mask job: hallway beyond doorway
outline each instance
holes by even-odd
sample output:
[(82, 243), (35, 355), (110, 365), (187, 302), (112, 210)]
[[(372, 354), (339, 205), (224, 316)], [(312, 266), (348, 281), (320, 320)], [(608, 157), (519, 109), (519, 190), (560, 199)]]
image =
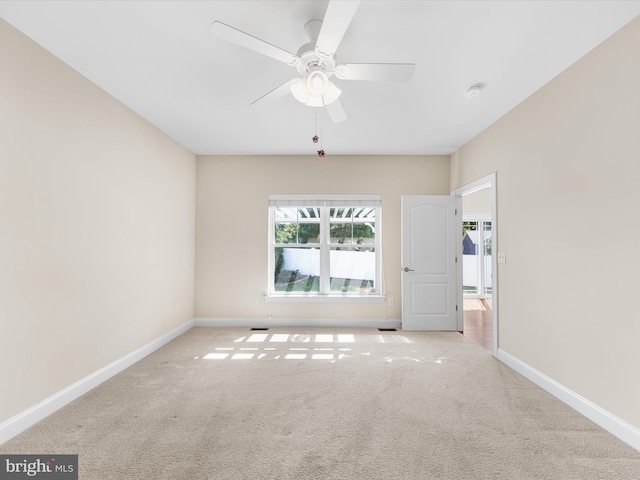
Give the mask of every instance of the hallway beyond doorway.
[(486, 349), (492, 351), (493, 334), (492, 329), (492, 299), (483, 299), (465, 298), (463, 301), (463, 326), (464, 324), (463, 334), (477, 343)]

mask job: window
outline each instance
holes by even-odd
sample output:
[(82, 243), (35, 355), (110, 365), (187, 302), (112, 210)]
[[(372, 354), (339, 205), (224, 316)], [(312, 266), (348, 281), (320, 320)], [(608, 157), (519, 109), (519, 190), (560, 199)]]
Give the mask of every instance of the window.
[(270, 196), (269, 217), (270, 221), (269, 244), (269, 296), (313, 297), (332, 296), (361, 297), (380, 295), (380, 249), (381, 203), (380, 196), (306, 196), (302, 195), (286, 196)]

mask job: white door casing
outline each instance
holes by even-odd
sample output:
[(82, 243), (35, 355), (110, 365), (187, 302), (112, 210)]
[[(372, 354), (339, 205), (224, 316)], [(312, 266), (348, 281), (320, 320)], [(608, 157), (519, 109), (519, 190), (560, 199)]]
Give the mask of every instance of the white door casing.
[[(493, 250), (491, 271), (492, 273), (492, 319), (493, 341), (493, 355), (497, 357), (499, 345), (499, 274), (497, 262), (497, 254), (500, 250), (498, 234), (497, 193), (497, 173), (495, 172), (456, 189), (452, 193), (456, 198), (459, 203), (457, 205), (458, 211), (462, 212), (462, 197), (482, 189), (487, 188), (491, 188), (491, 211), (492, 233), (492, 252)], [(458, 315), (458, 330), (463, 331), (463, 310), (462, 306), (463, 298), (462, 273), (462, 262), (458, 262), (457, 291), (459, 308)], [(456, 233), (460, 235), (457, 241), (458, 254), (461, 259), (462, 253), (462, 215), (456, 216)]]
[(408, 331), (457, 331), (456, 297), (456, 271), (455, 196), (433, 196), (409, 195), (402, 198), (402, 329)]

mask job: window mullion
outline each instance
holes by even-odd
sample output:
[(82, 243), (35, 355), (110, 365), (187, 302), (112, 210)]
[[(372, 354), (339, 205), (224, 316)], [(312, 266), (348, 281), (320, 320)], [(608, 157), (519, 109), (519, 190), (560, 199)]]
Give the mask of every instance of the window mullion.
[(485, 236), (484, 227), (484, 221), (478, 221), (478, 229), (479, 233), (478, 238), (478, 247), (480, 251), (479, 255), (480, 263), (478, 271), (480, 276), (478, 284), (479, 284), (478, 293), (481, 297), (484, 293), (484, 272), (485, 268), (484, 251), (484, 234)]
[(320, 233), (320, 283), (319, 288), (321, 294), (325, 295), (329, 294), (330, 286), (330, 281), (329, 277), (330, 271), (330, 249), (329, 245), (330, 235), (330, 226), (329, 207), (320, 207), (320, 220), (321, 224)]
[(375, 227), (374, 236), (375, 260), (376, 264), (374, 286), (374, 293), (381, 294), (383, 293), (382, 286), (382, 251), (381, 224), (382, 226), (381, 210), (378, 206), (375, 210)]

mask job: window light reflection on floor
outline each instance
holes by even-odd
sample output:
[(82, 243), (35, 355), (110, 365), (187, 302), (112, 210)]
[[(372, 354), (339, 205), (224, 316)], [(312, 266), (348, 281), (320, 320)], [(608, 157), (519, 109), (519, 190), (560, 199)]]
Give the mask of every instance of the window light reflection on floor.
[[(344, 351), (350, 351), (350, 349), (338, 349), (339, 352), (331, 353), (298, 353), (296, 352), (305, 351), (309, 349), (297, 349), (293, 348), (289, 350), (295, 352), (297, 353), (287, 353), (283, 357), (280, 355), (275, 356), (274, 359), (278, 359), (282, 358), (289, 360), (303, 360), (309, 358), (313, 360), (328, 360), (343, 359), (348, 356)], [(203, 356), (202, 359), (207, 360), (223, 360), (229, 358), (232, 360), (249, 360), (254, 358), (261, 359), (268, 357), (268, 353), (230, 353), (210, 353)], [(315, 350), (330, 351), (334, 351), (331, 349), (313, 349)], [(242, 352), (246, 351), (247, 349), (240, 349)], [(276, 349), (269, 349), (270, 353)], [(254, 351), (259, 349), (248, 349)], [(194, 359), (198, 359), (201, 357), (194, 357)]]
[(273, 334), (270, 340), (270, 342), (287, 342), (289, 338), (289, 334)]
[(288, 353), (290, 354), (286, 354), (284, 358), (287, 359), (306, 359), (307, 355), (305, 354), (298, 354)]
[(228, 357), (230, 355), (227, 353), (211, 353), (204, 356), (203, 359), (208, 360), (215, 360), (224, 359)]
[[(334, 343), (337, 336), (337, 343), (355, 343), (355, 336), (352, 334), (316, 334), (313, 336), (304, 334), (278, 334), (272, 334), (268, 341), (273, 343), (296, 342), (302, 342), (307, 343), (313, 340), (318, 343)], [(266, 341), (270, 334), (253, 334), (247, 338), (243, 337), (236, 340), (236, 343), (245, 341), (250, 342), (262, 342)]]
[[(327, 333), (315, 334), (299, 334), (275, 333), (271, 334), (267, 333), (255, 333), (248, 336), (243, 336), (236, 339), (233, 343), (240, 343), (244, 342), (259, 343), (265, 342), (274, 343), (284, 343), (288, 342), (293, 343), (353, 343), (357, 341), (354, 334), (331, 334)], [(412, 340), (400, 334), (386, 335), (376, 334), (378, 335), (365, 335), (366, 341), (373, 341), (386, 344), (393, 343), (413, 343)]]
[(251, 359), (255, 356), (255, 354), (237, 353), (230, 357), (234, 360)]
[[(256, 346), (218, 347), (214, 348), (215, 353), (209, 353), (203, 356), (203, 360), (232, 360), (271, 359), (336, 361), (351, 357), (351, 348), (343, 347), (342, 345), (356, 342), (356, 336), (352, 334), (344, 334), (322, 333), (315, 334), (299, 333), (253, 333), (237, 338), (233, 342), (237, 344), (252, 344)], [(362, 336), (363, 341), (391, 344), (396, 343), (414, 343), (410, 339), (400, 334), (388, 335), (371, 334)], [(287, 348), (288, 352), (279, 352), (275, 345), (271, 347), (255, 345), (259, 343), (289, 343), (293, 345)], [(387, 356), (384, 361), (391, 363), (393, 359)], [(440, 359), (436, 359), (435, 363), (441, 363)]]

